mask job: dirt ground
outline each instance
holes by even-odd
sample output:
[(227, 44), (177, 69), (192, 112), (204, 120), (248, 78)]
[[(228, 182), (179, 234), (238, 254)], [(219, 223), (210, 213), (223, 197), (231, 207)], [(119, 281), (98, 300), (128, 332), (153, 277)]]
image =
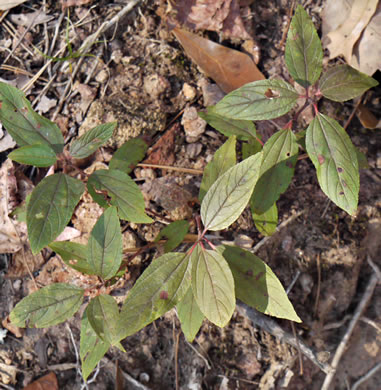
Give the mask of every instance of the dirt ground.
[[(49, 372), (56, 373), (60, 389), (263, 389), (320, 390), (326, 374), (321, 368), (327, 368), (350, 325), (375, 273), (368, 260), (381, 268), (381, 134), (379, 129), (367, 131), (354, 116), (347, 130), (356, 146), (367, 155), (369, 168), (362, 170), (359, 206), (356, 217), (351, 217), (328, 200), (319, 188), (312, 163), (306, 159), (298, 161), (292, 183), (278, 203), (280, 225), (277, 233), (267, 240), (255, 229), (248, 208), (230, 228), (219, 233), (218, 241), (242, 243), (251, 248), (260, 243), (256, 254), (270, 266), (286, 288), (290, 287), (289, 297), (303, 323), (292, 326), (290, 322), (272, 319), (251, 321), (243, 307), (237, 311), (228, 326), (221, 329), (205, 321), (193, 344), (188, 343), (182, 335), (176, 313), (172, 311), (123, 342), (126, 354), (112, 347), (87, 385), (83, 385), (79, 370), (79, 313), (67, 323), (45, 329), (27, 329), (21, 334), (8, 332), (0, 346), (0, 388), (20, 389)], [(102, 122), (118, 120), (116, 136), (93, 159), (82, 162), (87, 173), (105, 166), (116, 148), (132, 137), (143, 137), (151, 146), (147, 154), (147, 163), (201, 170), (226, 138), (210, 127), (185, 132), (183, 113), (205, 109), (205, 100), (216, 97), (206, 93), (216, 85), (206, 78), (189, 58), (157, 14), (158, 2), (149, 0), (140, 2), (116, 24), (99, 37), (87, 55), (62, 62), (51, 62), (26, 94), (43, 115), (58, 122), (66, 141)], [(65, 47), (66, 20), (60, 2), (28, 2), (13, 9), (3, 18), (0, 30), (0, 77), (22, 87), (48, 63), (49, 59), (33, 50), (32, 44), (49, 55)], [(139, 167), (132, 174), (141, 188), (156, 221), (153, 225), (123, 225), (124, 248), (138, 247), (153, 240), (163, 226), (161, 220), (191, 218), (198, 210), (196, 199), (201, 179), (200, 174)], [(381, 390), (381, 370), (357, 387), (352, 386), (381, 361), (381, 290), (378, 284), (346, 344), (331, 389)], [(9, 254), (0, 256), (0, 317), (3, 321), (21, 298), (34, 290), (34, 282), (40, 285), (82, 277), (47, 251), (41, 257), (30, 259), (30, 273), (23, 262), (24, 257)], [(289, 17), (289, 3), (285, 0), (255, 0), (250, 6), (253, 32), (260, 55), (258, 66), (266, 77), (287, 77), (283, 56), (282, 36)], [(106, 21), (110, 21), (127, 3), (101, 0), (70, 8), (69, 38), (74, 51)], [(72, 241), (85, 243), (94, 224), (102, 211), (86, 194), (75, 211), (71, 226), (80, 233)], [(129, 281), (112, 295), (123, 296), (158, 251), (152, 250), (135, 257), (129, 268)], [(355, 102), (339, 103), (320, 102), (321, 111), (344, 123), (354, 109)], [(17, 15), (30, 12), (41, 9), (53, 18), (30, 28), (30, 19), (18, 25)], [(319, 30), (321, 25), (322, 0), (303, 2)], [(29, 185), (36, 184), (47, 171), (17, 167)], [(381, 112), (381, 87), (373, 89), (368, 104), (373, 113)], [(218, 34), (204, 32), (204, 36), (237, 49), (241, 49), (242, 39), (223, 40)], [(265, 140), (278, 128), (268, 122), (257, 124)], [(298, 343), (314, 354), (316, 362), (309, 360)], [(0, 153), (1, 164), (5, 161), (8, 151)], [(302, 129), (304, 125), (302, 117), (298, 125)], [(275, 329), (285, 332), (281, 338)], [(60, 23), (56, 34), (57, 19)]]

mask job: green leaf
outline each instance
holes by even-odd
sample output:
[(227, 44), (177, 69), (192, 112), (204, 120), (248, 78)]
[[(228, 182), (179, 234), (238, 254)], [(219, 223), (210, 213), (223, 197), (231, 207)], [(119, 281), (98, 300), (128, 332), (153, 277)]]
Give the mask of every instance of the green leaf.
[(90, 275), (95, 274), (94, 271), (90, 265), (87, 260), (87, 246), (77, 243), (64, 241), (56, 242), (51, 242), (48, 246), (55, 252), (60, 255), (65, 264), (78, 271)]
[(341, 102), (360, 96), (367, 90), (378, 85), (377, 81), (371, 77), (345, 64), (343, 65), (338, 65), (329, 69), (324, 73), (319, 81), (319, 89), (323, 96), (331, 100)]
[(228, 264), (219, 252), (212, 250), (205, 250), (198, 244), (191, 255), (192, 267), (192, 289), (194, 297), (201, 311), (209, 321), (220, 327), (224, 327), (229, 321), (235, 309), (235, 301), (234, 282), (232, 274)]
[(230, 168), (236, 164), (236, 137), (233, 136), (228, 139), (215, 153), (212, 160), (207, 164), (204, 170), (201, 184), (200, 188), (199, 197), (200, 202), (201, 202), (209, 189), (216, 180), (224, 173)]
[(191, 286), (184, 297), (176, 306), (178, 316), (181, 323), (181, 328), (186, 338), (189, 342), (193, 341), (201, 326), (204, 319), (204, 316), (200, 310), (194, 297)]
[(27, 224), (29, 240), (33, 254), (35, 254), (44, 247), (53, 241), (64, 229), (70, 220), (75, 207), (77, 205), (84, 190), (84, 186), (82, 182), (78, 180), (61, 173), (57, 173), (46, 177), (37, 185), (33, 191), (27, 206)]
[(118, 215), (115, 207), (110, 207), (103, 213), (94, 226), (88, 241), (87, 250), (87, 261), (95, 274), (106, 280), (112, 278), (118, 271), (122, 261), (122, 251), (123, 247), (122, 242), (122, 237)]
[(96, 193), (96, 190), (103, 191), (105, 190), (111, 198), (111, 205), (117, 206), (119, 218), (132, 222), (139, 223), (149, 223), (153, 222), (152, 219), (145, 214), (145, 205), (143, 196), (137, 184), (124, 172), (117, 170), (97, 170), (89, 177), (87, 186), (90, 193), (95, 201), (103, 207), (107, 207), (107, 203), (104, 198)]
[(64, 140), (60, 130), (56, 124), (34, 112), (30, 103), (25, 97), (23, 92), (14, 87), (0, 81), (0, 120), (6, 129), (19, 146), (33, 145), (42, 143), (48, 145), (57, 153), (61, 153), (64, 145)]
[(138, 279), (128, 295), (123, 305), (119, 323), (119, 340), (135, 333), (171, 309), (181, 301), (190, 286), (190, 276), (191, 268), (189, 255), (182, 253), (168, 253), (154, 260)]
[(119, 319), (119, 311), (118, 304), (112, 296), (103, 294), (98, 296), (97, 296), (91, 300), (87, 308), (87, 313), (88, 319), (93, 329), (100, 338), (108, 343), (113, 344), (120, 340), (116, 340), (117, 336), (117, 327)]
[(45, 144), (36, 144), (24, 146), (15, 150), (8, 155), (10, 159), (19, 163), (27, 165), (32, 165), (38, 167), (49, 167), (55, 163), (57, 159), (55, 153), (51, 147)]
[(294, 174), (294, 169), (297, 161), (298, 145), (295, 136), (291, 130), (287, 129), (283, 129), (274, 134), (266, 143), (263, 148), (263, 157), (258, 180), (254, 189), (251, 201), (251, 206), (255, 213), (262, 214), (268, 210), (279, 198), (282, 193), (286, 191), (291, 181)]
[(321, 73), (323, 56), (322, 45), (312, 21), (303, 7), (299, 5), (296, 10), (290, 26), (287, 38), (285, 53), (285, 60), (287, 68), (290, 74), (296, 82), (306, 88), (315, 83), (318, 79)]
[(235, 290), (237, 298), (252, 307), (263, 313), (280, 318), (283, 318), (297, 322), (301, 322), (286, 294), (285, 290), (279, 280), (270, 268), (259, 258), (250, 252), (238, 247), (230, 246), (220, 246), (218, 249), (227, 261), (233, 274), (235, 283)]
[(253, 197), (250, 202), (252, 211), (252, 215), (255, 225), (259, 232), (266, 236), (270, 236), (275, 233), (277, 227), (278, 221), (278, 212), (277, 207), (275, 202), (268, 210), (261, 214), (256, 214), (252, 205)]
[(217, 180), (208, 191), (203, 200), (201, 206), (201, 218), (206, 230), (221, 230), (232, 224), (239, 216), (247, 205), (258, 177), (259, 170), (262, 159), (262, 152), (248, 158), (231, 168), (221, 176)]
[(305, 151), (306, 149), (305, 141), (306, 135), (306, 130), (302, 130), (296, 133), (295, 134), (296, 140), (299, 146), (300, 145)]
[(143, 159), (147, 150), (148, 146), (142, 139), (134, 138), (136, 139), (131, 139), (124, 143), (113, 155), (112, 159), (110, 160), (109, 167), (111, 169), (116, 169), (124, 172), (128, 175), (136, 165), (138, 163)]
[(88, 131), (80, 137), (72, 142), (70, 146), (69, 152), (71, 156), (78, 159), (82, 159), (87, 157), (96, 151), (100, 147), (108, 141), (112, 136), (113, 132), (117, 125), (117, 122), (112, 122), (108, 123), (99, 125), (92, 129)]
[(256, 139), (257, 140), (251, 140), (248, 142), (242, 142), (241, 145), (242, 159), (245, 159), (261, 151), (263, 148), (260, 142)]
[(84, 291), (80, 288), (67, 284), (61, 283), (57, 283), (42, 288), (26, 297), (20, 302), (16, 306), (10, 314), (10, 319), (13, 324), (20, 327), (33, 327), (42, 328), (58, 324), (72, 317), (79, 309), (83, 299)]
[(85, 381), (111, 346), (111, 344), (102, 340), (98, 338), (90, 323), (88, 319), (87, 313), (87, 309), (86, 307), (81, 323), (80, 346), (80, 356), (82, 364), (82, 374)]
[(356, 147), (355, 148), (358, 161), (359, 169), (369, 169), (369, 166), (367, 158), (365, 154)]
[(236, 136), (240, 139), (256, 139), (256, 129), (254, 124), (252, 121), (238, 120), (227, 118), (226, 116), (217, 114), (215, 111), (215, 107), (208, 107), (206, 112), (198, 112), (198, 115), (203, 119), (211, 126), (220, 132), (224, 135), (228, 137), (232, 136)]
[(179, 245), (180, 245), (188, 232), (189, 228), (189, 222), (184, 220), (179, 221), (175, 221), (171, 223), (161, 230), (155, 239), (155, 242), (158, 242), (159, 240), (166, 239), (167, 241), (164, 245), (165, 252), (167, 253), (175, 249)]
[(319, 113), (312, 121), (307, 129), (306, 140), (306, 144), (307, 152), (316, 169), (318, 181), (323, 192), (338, 206), (353, 216), (357, 208), (359, 188), (359, 173), (358, 160), (356, 157), (356, 151), (349, 137), (345, 131), (336, 120)]
[(244, 120), (260, 120), (276, 118), (283, 115), (288, 112), (294, 107), (299, 96), (296, 90), (289, 84), (282, 80), (261, 80), (246, 84), (242, 87), (237, 89), (226, 96), (215, 106), (215, 112), (220, 115), (235, 119)]

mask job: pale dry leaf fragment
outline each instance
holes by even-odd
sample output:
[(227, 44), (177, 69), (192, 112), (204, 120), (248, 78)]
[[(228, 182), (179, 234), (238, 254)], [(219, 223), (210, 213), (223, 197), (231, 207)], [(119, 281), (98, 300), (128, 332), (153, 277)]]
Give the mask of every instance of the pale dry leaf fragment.
[(329, 33), (337, 29), (344, 23), (347, 18), (349, 14), (354, 0), (325, 0), (323, 9), (322, 14), (322, 34), (323, 38)]
[(0, 383), (7, 385), (11, 383), (14, 384), (16, 383), (17, 366), (9, 365), (0, 362)]
[(14, 253), (20, 250), (27, 237), (26, 232), (26, 224), (22, 222), (10, 219), (9, 214), (13, 209), (16, 204), (15, 195), (17, 191), (17, 183), (14, 174), (14, 168), (11, 160), (7, 159), (2, 165), (0, 169), (0, 253)]
[(1, 129), (0, 131), (0, 152), (13, 148), (16, 146), (16, 142), (13, 139), (9, 134), (10, 133), (3, 133)]
[(5, 11), (15, 7), (25, 2), (27, 0), (0, 0), (0, 9), (1, 11)]
[(240, 2), (237, 0), (196, 0), (192, 1), (186, 0), (181, 0), (176, 2), (174, 9), (176, 12), (176, 20), (182, 25), (194, 30), (207, 30), (211, 31), (222, 32), (225, 37), (245, 39), (253, 39), (245, 28), (241, 14)]
[(250, 82), (265, 79), (264, 75), (261, 73), (251, 58), (246, 54), (226, 47), (218, 44), (212, 41), (176, 27), (172, 31), (183, 47), (187, 55), (204, 71), (207, 76), (212, 78), (226, 94)]
[(54, 19), (54, 16), (48, 15), (44, 12), (41, 10), (37, 11), (36, 11), (29, 13), (14, 14), (10, 15), (10, 18), (12, 22), (18, 25), (26, 27), (32, 28), (36, 25), (43, 23), (49, 22), (50, 20)]
[(381, 70), (381, 2), (380, 2), (375, 13), (356, 44), (353, 51), (352, 60), (350, 64), (352, 66), (364, 73), (371, 76), (378, 70)]
[(36, 111), (40, 113), (41, 114), (43, 114), (49, 111), (49, 110), (57, 105), (57, 100), (55, 99), (51, 99), (44, 95), (41, 99), (36, 108)]
[(81, 236), (81, 232), (75, 228), (67, 226), (64, 230), (55, 240), (56, 241), (69, 241), (73, 240), (73, 239)]
[(90, 105), (94, 100), (96, 96), (96, 89), (89, 86), (85, 84), (76, 83), (73, 89), (79, 92), (81, 96), (81, 100), (80, 107), (82, 113), (85, 113), (88, 109)]
[(326, 36), (331, 40), (326, 46), (330, 52), (330, 59), (334, 58), (342, 54), (349, 64), (351, 63), (353, 48), (356, 42), (374, 14), (377, 8), (378, 0), (354, 0), (349, 16), (345, 20), (335, 31), (331, 31)]

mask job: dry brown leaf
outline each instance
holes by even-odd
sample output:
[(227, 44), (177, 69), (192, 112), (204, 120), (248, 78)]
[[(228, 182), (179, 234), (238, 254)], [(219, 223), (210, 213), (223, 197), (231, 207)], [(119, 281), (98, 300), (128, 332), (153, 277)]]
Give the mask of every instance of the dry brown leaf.
[(176, 135), (180, 131), (180, 127), (178, 123), (176, 123), (168, 130), (167, 130), (148, 152), (148, 157), (142, 162), (148, 164), (167, 165), (169, 166), (174, 164), (175, 160), (175, 153), (174, 155), (175, 147), (175, 141)]
[(25, 2), (27, 0), (0, 0), (0, 9), (1, 11), (5, 11), (9, 9), (13, 8)]
[(341, 55), (343, 55), (347, 62), (351, 64), (353, 48), (356, 42), (376, 11), (378, 0), (354, 0), (348, 16), (340, 26), (335, 30), (326, 34), (330, 41), (326, 46), (329, 50), (331, 59)]
[(251, 58), (247, 55), (243, 53), (215, 43), (214, 42), (176, 27), (172, 31), (183, 47), (185, 51), (198, 66), (204, 71), (207, 76), (212, 78), (226, 94), (250, 82), (264, 79), (265, 77), (259, 70)]
[(2, 322), (2, 326), (14, 335), (15, 337), (20, 338), (23, 336), (25, 330), (22, 328), (20, 328), (12, 324), (9, 318), (9, 316), (7, 316)]
[(15, 177), (13, 164), (11, 160), (7, 159), (2, 165), (0, 169), (0, 253), (14, 253), (20, 250), (27, 237), (26, 230), (26, 224), (12, 219), (9, 217), (9, 213), (13, 211), (14, 207), (18, 205), (16, 196), (17, 190), (17, 182)]
[(360, 104), (357, 109), (356, 113), (357, 117), (360, 121), (363, 127), (370, 129), (380, 128), (381, 126), (381, 121), (365, 106), (361, 104)]
[(75, 84), (73, 89), (79, 92), (81, 96), (81, 100), (80, 107), (82, 113), (86, 112), (90, 105), (94, 100), (96, 96), (96, 88), (92, 88), (89, 86), (85, 84), (81, 84), (78, 82)]
[(175, 19), (182, 25), (194, 30), (207, 30), (221, 32), (227, 37), (246, 39), (252, 39), (245, 28), (240, 12), (240, 5), (238, 0), (195, 0), (191, 1), (187, 0), (180, 0), (175, 3), (174, 9), (176, 13)]
[(50, 373), (42, 377), (25, 387), (24, 388), (23, 390), (58, 390), (58, 382), (55, 373), (51, 372)]
[(30, 248), (29, 244), (25, 244), (23, 249), (13, 254), (11, 263), (6, 274), (7, 278), (14, 279), (22, 278), (40, 269), (45, 261), (41, 254), (33, 255)]

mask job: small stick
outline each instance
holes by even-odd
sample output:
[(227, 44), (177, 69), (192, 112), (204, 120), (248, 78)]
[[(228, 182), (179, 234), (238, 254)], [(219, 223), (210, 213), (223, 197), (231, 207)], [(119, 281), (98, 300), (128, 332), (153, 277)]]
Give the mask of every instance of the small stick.
[[(299, 211), (291, 216), (286, 220), (281, 223), (276, 229), (276, 232), (278, 232), (284, 228), (286, 226), (292, 222), (300, 216), (306, 212), (304, 211)], [(271, 239), (274, 235), (270, 236), (268, 236), (264, 237), (261, 241), (256, 244), (250, 251), (255, 254), (259, 249)]]
[(363, 99), (363, 97), (362, 95), (356, 104), (351, 114), (345, 123), (343, 127), (346, 130), (352, 120), (358, 109)]
[(201, 175), (203, 174), (203, 170), (188, 168), (176, 167), (163, 165), (155, 164), (144, 163), (140, 163), (136, 165), (139, 167), (144, 167), (161, 169), (165, 169), (175, 171), (197, 175)]
[[(283, 330), (275, 321), (261, 313), (241, 302), (237, 301), (237, 312), (251, 320), (254, 326), (258, 326), (263, 330), (272, 335), (281, 341), (286, 343), (296, 348), (297, 348), (297, 341), (293, 335)], [(330, 365), (320, 362), (316, 356), (313, 350), (308, 347), (305, 343), (299, 340), (299, 345), (300, 351), (318, 367), (324, 372), (328, 374), (331, 370)]]
[(358, 380), (355, 382), (351, 388), (351, 390), (357, 390), (360, 385), (366, 381), (372, 376), (379, 370), (381, 369), (381, 362), (380, 362), (370, 370), (363, 376)]
[(351, 321), (345, 334), (336, 350), (335, 354), (331, 363), (332, 369), (327, 375), (321, 388), (321, 390), (328, 390), (334, 377), (341, 358), (346, 348), (348, 342), (352, 334), (354, 329), (368, 304), (373, 296), (374, 290), (379, 280), (377, 274), (373, 273), (370, 279), (367, 287), (360, 302), (357, 307), (354, 315)]
[[(180, 332), (177, 332), (177, 334), (173, 336), (175, 336), (175, 353), (174, 357), (175, 361), (175, 386), (176, 390), (179, 390), (179, 373), (178, 356), (179, 346)], [(174, 329), (174, 333), (176, 333), (175, 328)]]
[(302, 355), (300, 347), (299, 339), (297, 336), (296, 329), (293, 321), (290, 321), (293, 334), (294, 337), (296, 341), (296, 345), (298, 353), (299, 367), (299, 375), (302, 376), (303, 374), (303, 362)]
[(288, 17), (288, 21), (287, 26), (282, 35), (282, 36), (281, 40), (279, 44), (279, 48), (282, 49), (286, 40), (287, 35), (291, 22), (292, 18), (292, 14), (295, 6), (295, 0), (293, 0), (290, 7), (289, 12), (287, 16)]
[(317, 256), (317, 262), (318, 280), (317, 289), (315, 301), (314, 310), (314, 316), (316, 319), (317, 314), (319, 301), (320, 297), (321, 283), (321, 273), (320, 256), (320, 252)]

